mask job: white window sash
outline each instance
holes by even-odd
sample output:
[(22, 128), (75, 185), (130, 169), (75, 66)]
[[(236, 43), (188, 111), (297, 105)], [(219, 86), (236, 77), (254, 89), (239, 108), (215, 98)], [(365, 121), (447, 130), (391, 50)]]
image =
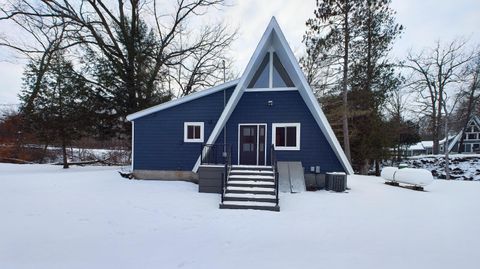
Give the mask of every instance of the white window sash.
[[(204, 122), (184, 122), (184, 142), (187, 143), (203, 143), (204, 141)], [(193, 133), (195, 137), (195, 127), (199, 126), (200, 128), (200, 138), (192, 138), (188, 138), (188, 127), (190, 126), (194, 127)]]
[[(272, 143), (274, 146), (275, 150), (296, 151), (300, 150), (300, 130), (301, 126), (300, 123), (272, 123)], [(292, 146), (277, 146), (276, 143), (276, 129), (280, 127), (280, 128), (291, 127), (295, 127), (296, 129), (296, 146), (292, 147)], [(287, 139), (287, 134), (285, 129), (285, 139)], [(286, 145), (286, 141), (285, 140), (285, 145)]]

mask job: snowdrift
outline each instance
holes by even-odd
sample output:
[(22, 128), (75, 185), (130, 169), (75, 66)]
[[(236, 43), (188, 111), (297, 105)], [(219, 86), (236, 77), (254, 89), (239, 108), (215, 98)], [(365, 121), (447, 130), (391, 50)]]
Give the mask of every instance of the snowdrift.
[(395, 167), (384, 167), (381, 173), (381, 177), (386, 180), (391, 181), (418, 186), (425, 186), (431, 184), (434, 180), (432, 175), (430, 171), (423, 169), (407, 168), (399, 169)]

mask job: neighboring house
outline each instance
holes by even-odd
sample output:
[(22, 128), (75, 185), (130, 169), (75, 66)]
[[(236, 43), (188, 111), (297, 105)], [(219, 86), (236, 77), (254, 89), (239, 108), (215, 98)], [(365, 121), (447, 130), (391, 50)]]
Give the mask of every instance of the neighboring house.
[[(306, 177), (315, 173), (337, 172), (354, 173), (322, 110), (303, 74), (297, 61), (275, 19), (272, 18), (240, 79), (236, 80), (205, 90), (129, 115), (127, 119), (132, 121), (132, 170), (135, 177), (174, 180), (186, 180), (199, 181), (200, 192), (214, 192), (225, 193), (224, 172), (229, 175), (228, 188), (235, 189), (233, 182), (247, 180), (238, 184), (238, 195), (244, 194), (250, 197), (260, 194), (278, 194), (278, 180), (275, 160), (300, 164)], [(256, 185), (266, 188), (270, 186), (275, 189), (246, 193), (242, 187), (252, 187)], [(228, 165), (223, 165), (226, 158)], [(230, 177), (237, 179), (230, 182)]]
[[(406, 148), (405, 155), (408, 156), (429, 155), (433, 155), (433, 141), (422, 141), (410, 146)], [(453, 135), (455, 136), (449, 136), (449, 145), (450, 153), (454, 147), (454, 144), (458, 135)], [(440, 154), (444, 154), (444, 148), (445, 138), (439, 141), (439, 148)]]
[[(454, 135), (449, 136), (449, 152), (462, 153), (480, 153), (480, 118), (477, 116), (472, 116), (469, 120), (465, 132), (461, 131)], [(414, 145), (408, 147), (406, 151), (406, 156), (428, 155), (433, 154), (433, 141), (422, 141)], [(440, 146), (439, 150), (440, 154), (444, 154), (444, 150), (445, 138), (439, 141)], [(459, 148), (460, 140), (463, 135), (464, 140), (462, 149)]]
[[(461, 131), (456, 135), (454, 140), (451, 142), (453, 151), (460, 153), (480, 153), (480, 118), (474, 114), (469, 120), (465, 132)], [(460, 142), (462, 135), (464, 139), (462, 149), (459, 148)]]
[(433, 141), (422, 141), (410, 146), (406, 148), (405, 155), (408, 156), (414, 156), (423, 155), (432, 154), (432, 151)]

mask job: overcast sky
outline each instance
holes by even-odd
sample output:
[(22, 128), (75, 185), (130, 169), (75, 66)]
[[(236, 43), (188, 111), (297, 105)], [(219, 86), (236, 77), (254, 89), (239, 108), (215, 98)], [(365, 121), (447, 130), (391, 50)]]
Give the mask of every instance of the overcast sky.
[[(394, 45), (393, 56), (397, 58), (402, 58), (410, 48), (417, 50), (430, 46), (437, 40), (443, 40), (448, 41), (460, 36), (468, 38), (472, 44), (480, 44), (480, 0), (393, 0), (392, 8), (397, 11), (397, 21), (406, 28), (402, 36)], [(236, 61), (235, 68), (240, 75), (246, 65), (271, 17), (276, 17), (289, 43), (297, 57), (302, 55), (304, 48), (301, 42), (305, 29), (305, 21), (312, 16), (316, 0), (238, 0), (231, 2), (231, 6), (223, 8), (208, 15), (222, 18), (234, 27), (239, 27), (239, 36), (232, 48), (232, 55)], [(0, 50), (0, 104), (15, 104), (19, 102), (17, 97), (22, 83), (21, 79), (23, 68), (22, 62), (11, 57), (7, 57)], [(1, 32), (9, 29), (0, 29)]]

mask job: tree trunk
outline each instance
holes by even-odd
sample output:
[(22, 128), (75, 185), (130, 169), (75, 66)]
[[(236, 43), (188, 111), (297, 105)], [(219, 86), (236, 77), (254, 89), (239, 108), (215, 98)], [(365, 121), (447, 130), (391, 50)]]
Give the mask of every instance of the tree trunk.
[(350, 35), (349, 31), (348, 14), (348, 9), (346, 9), (344, 19), (344, 44), (343, 67), (343, 83), (342, 87), (343, 93), (343, 113), (342, 117), (343, 129), (344, 150), (347, 158), (351, 164), (351, 156), (349, 135), (348, 116), (348, 72), (349, 50), (349, 43)]
[(49, 143), (45, 143), (45, 144), (44, 148), (42, 152), (42, 156), (40, 160), (40, 163), (43, 163), (46, 155), (47, 154), (48, 146)]
[(433, 120), (432, 137), (433, 143), (432, 154), (439, 154), (439, 134), (438, 129), (439, 131), (438, 124), (439, 126), (438, 117), (437, 117)]
[(62, 145), (63, 161), (63, 168), (65, 169), (69, 168), (68, 160), (67, 155), (66, 142), (64, 138), (62, 138)]
[(363, 162), (363, 163), (360, 168), (360, 174), (365, 175), (367, 175), (369, 170), (369, 160), (367, 159), (366, 158)]
[(377, 177), (380, 176), (380, 162), (381, 161), (377, 160), (375, 162), (375, 174)]
[(446, 180), (450, 180), (450, 176), (449, 159), (449, 152), (448, 147), (449, 149), (448, 132), (448, 121), (446, 116), (445, 119), (445, 140), (444, 144), (445, 160), (445, 170)]

